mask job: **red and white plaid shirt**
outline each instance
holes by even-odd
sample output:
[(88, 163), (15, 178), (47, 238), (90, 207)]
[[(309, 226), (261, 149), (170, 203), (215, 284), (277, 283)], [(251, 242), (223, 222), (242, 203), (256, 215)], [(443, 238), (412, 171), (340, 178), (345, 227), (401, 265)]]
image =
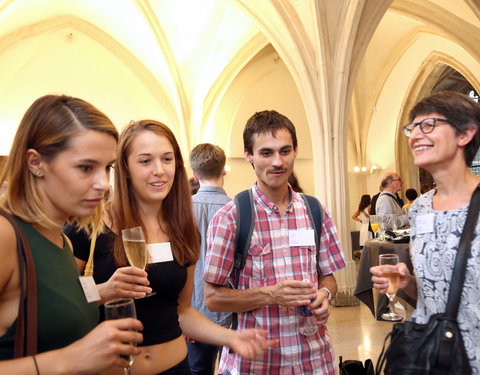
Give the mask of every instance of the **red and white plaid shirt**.
[[(316, 246), (289, 246), (289, 231), (313, 228), (303, 199), (290, 188), (292, 199), (285, 213), (280, 215), (277, 208), (258, 188), (256, 184), (252, 187), (254, 204), (255, 223), (245, 267), (240, 271), (238, 289), (246, 289), (272, 286), (283, 280), (302, 280), (307, 277), (318, 288), (318, 279), (316, 275)], [(270, 338), (279, 340), (279, 346), (265, 350), (264, 355), (252, 360), (246, 360), (224, 348), (219, 368), (219, 373), (284, 375), (301, 374), (335, 374), (334, 356), (326, 326), (321, 327), (316, 335), (306, 337), (299, 333), (299, 314), (297, 308), (274, 305), (269, 305), (244, 313), (238, 313), (238, 329), (257, 328), (267, 330)], [(233, 200), (218, 211), (210, 223), (207, 236), (208, 245), (205, 269), (203, 279), (209, 283), (226, 286), (234, 281), (233, 265), (237, 210)], [(318, 262), (322, 275), (328, 275), (344, 267), (345, 263), (334, 224), (328, 212), (323, 207), (323, 214), (321, 240)]]

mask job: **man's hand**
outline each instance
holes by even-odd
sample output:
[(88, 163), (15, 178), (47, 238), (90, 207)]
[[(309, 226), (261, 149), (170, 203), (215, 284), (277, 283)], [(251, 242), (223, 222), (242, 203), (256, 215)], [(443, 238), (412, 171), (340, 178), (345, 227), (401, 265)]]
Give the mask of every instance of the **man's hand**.
[(294, 280), (284, 280), (271, 287), (270, 294), (272, 300), (271, 304), (275, 304), (283, 306), (299, 306), (308, 305), (317, 298), (317, 291), (311, 282), (307, 282)]

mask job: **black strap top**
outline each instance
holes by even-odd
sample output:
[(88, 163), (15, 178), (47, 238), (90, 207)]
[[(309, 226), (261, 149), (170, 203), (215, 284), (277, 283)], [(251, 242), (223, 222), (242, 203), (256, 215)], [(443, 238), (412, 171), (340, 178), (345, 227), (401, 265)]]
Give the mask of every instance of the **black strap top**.
[[(135, 300), (136, 309), (138, 318), (144, 325), (142, 346), (154, 345), (170, 341), (178, 337), (182, 334), (179, 324), (177, 311), (179, 294), (186, 283), (187, 273), (186, 267), (180, 266), (174, 261), (149, 264), (146, 269), (151, 287), (156, 294), (150, 297)], [(117, 268), (112, 255), (114, 232), (108, 232), (99, 235), (96, 242), (94, 257), (94, 278), (97, 283), (105, 282), (110, 278)], [(81, 260), (88, 261), (90, 242), (85, 232), (78, 232), (72, 227), (67, 227), (65, 231), (73, 243), (74, 255)]]

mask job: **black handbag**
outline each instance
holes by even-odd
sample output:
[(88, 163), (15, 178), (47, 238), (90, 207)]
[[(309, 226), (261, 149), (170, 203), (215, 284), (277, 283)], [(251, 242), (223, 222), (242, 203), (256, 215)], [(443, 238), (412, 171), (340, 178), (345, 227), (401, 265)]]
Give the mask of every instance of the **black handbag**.
[[(376, 366), (376, 374), (380, 375), (385, 364), (384, 375), (468, 375), (472, 373), (457, 320), (458, 311), (466, 272), (467, 261), (470, 255), (470, 247), (477, 222), (480, 205), (480, 184), (474, 192), (471, 199), (466, 221), (457, 252), (445, 313), (432, 315), (426, 324), (420, 324), (409, 321), (395, 324), (392, 330), (385, 339), (384, 345)], [(385, 344), (389, 337), (391, 338), (389, 346), (385, 349)]]
[(356, 360), (347, 360), (343, 361), (342, 355), (339, 358), (339, 375), (374, 375), (374, 367), (372, 362), (369, 358), (363, 364), (362, 361)]

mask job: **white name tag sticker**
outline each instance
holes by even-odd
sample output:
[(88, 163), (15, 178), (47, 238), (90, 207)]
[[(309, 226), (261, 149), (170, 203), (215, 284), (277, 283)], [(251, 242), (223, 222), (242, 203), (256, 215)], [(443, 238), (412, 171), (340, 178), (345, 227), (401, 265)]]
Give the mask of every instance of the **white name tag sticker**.
[(100, 300), (100, 296), (94, 280), (92, 276), (80, 276), (79, 279), (81, 285), (87, 301), (88, 303), (95, 302)]
[(289, 245), (292, 246), (314, 246), (315, 244), (314, 231), (313, 229), (300, 229), (298, 230), (293, 230), (289, 231)]
[(426, 215), (417, 216), (416, 221), (416, 233), (419, 234), (432, 233), (434, 230), (434, 215), (435, 214), (431, 213)]
[(174, 260), (171, 248), (170, 242), (165, 242), (161, 243), (147, 244), (148, 252), (148, 263), (158, 263), (172, 261)]

